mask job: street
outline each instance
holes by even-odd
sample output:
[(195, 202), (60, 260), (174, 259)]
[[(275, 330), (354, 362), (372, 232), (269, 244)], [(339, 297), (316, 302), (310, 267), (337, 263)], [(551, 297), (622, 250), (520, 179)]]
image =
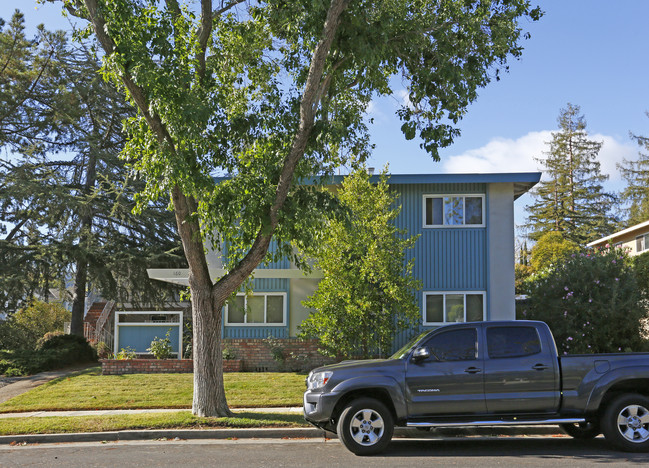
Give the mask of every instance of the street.
[(203, 467), (207, 466), (230, 467), (345, 467), (362, 464), (378, 467), (457, 466), (469, 467), (478, 466), (554, 467), (559, 466), (584, 467), (600, 464), (610, 467), (649, 466), (649, 454), (632, 454), (613, 451), (601, 438), (585, 442), (563, 437), (527, 437), (471, 438), (448, 439), (396, 439), (381, 456), (368, 458), (356, 457), (345, 449), (336, 439), (325, 441), (321, 439), (283, 440), (160, 441), (52, 444), (8, 447), (0, 447), (0, 467), (151, 467)]

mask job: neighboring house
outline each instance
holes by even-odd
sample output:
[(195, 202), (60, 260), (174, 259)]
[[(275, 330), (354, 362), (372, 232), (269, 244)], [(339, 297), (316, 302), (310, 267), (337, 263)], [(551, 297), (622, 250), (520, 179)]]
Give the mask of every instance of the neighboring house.
[[(415, 258), (414, 276), (422, 282), (423, 288), (417, 295), (422, 321), (416, 330), (408, 330), (396, 339), (395, 347), (402, 345), (414, 334), (421, 330), (456, 321), (501, 320), (515, 319), (514, 278), (514, 201), (533, 187), (540, 179), (540, 172), (527, 173), (390, 175), (388, 180), (391, 188), (397, 192), (402, 209), (395, 221), (399, 228), (406, 229), (410, 235), (421, 235), (408, 255)], [(302, 342), (296, 339), (299, 325), (310, 313), (301, 303), (316, 290), (321, 273), (305, 274), (286, 260), (257, 268), (254, 273), (253, 296), (239, 295), (224, 311), (222, 335), (226, 346), (245, 361), (244, 368), (251, 370), (274, 367), (272, 360), (260, 355), (260, 342), (270, 336), (274, 339), (266, 348), (281, 346), (285, 355), (313, 357), (318, 344)], [(150, 278), (184, 285), (188, 285), (188, 269), (156, 269), (148, 271)], [(207, 255), (211, 273), (215, 279), (224, 274), (220, 252), (210, 251)], [(342, 181), (342, 176), (334, 177), (334, 186)]]
[(637, 256), (649, 250), (649, 221), (645, 221), (605, 237), (599, 239), (587, 244), (588, 247), (599, 248), (609, 245), (626, 248), (629, 252), (629, 256)]

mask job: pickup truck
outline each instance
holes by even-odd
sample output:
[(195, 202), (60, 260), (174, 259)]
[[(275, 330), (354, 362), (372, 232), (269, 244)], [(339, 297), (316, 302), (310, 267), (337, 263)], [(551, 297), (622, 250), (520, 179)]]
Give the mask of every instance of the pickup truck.
[(558, 356), (553, 336), (546, 323), (535, 321), (508, 321), (504, 322), (473, 322), (444, 326), (416, 337), (388, 359), (347, 361), (314, 369), (307, 377), (307, 390), (304, 395), (304, 417), (310, 424), (335, 433), (349, 450), (358, 455), (378, 454), (389, 444), (395, 426), (427, 429), (435, 427), (558, 424), (572, 437), (584, 439), (593, 438), (602, 433), (614, 446), (625, 451), (649, 452), (649, 353), (631, 353)]

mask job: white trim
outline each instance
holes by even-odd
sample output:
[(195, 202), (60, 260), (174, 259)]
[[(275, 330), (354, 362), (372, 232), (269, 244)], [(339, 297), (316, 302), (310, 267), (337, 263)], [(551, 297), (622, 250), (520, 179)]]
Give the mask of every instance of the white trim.
[(464, 317), (464, 322), (460, 323), (472, 323), (470, 322), (466, 322), (466, 312), (467, 314), (466, 299), (466, 295), (481, 295), (483, 298), (483, 307), (482, 320), (486, 320), (486, 291), (480, 290), (481, 291), (464, 290), (460, 291), (422, 291), (422, 322), (424, 326), (440, 326), (456, 322), (426, 322), (426, 295), (443, 295), (443, 300), (442, 309), (444, 320), (446, 316), (446, 295), (463, 295)]
[[(427, 229), (441, 229), (456, 228), (482, 228), (486, 227), (486, 194), (478, 193), (458, 193), (456, 194), (447, 193), (443, 194), (422, 194), (422, 228)], [(430, 198), (443, 198), (445, 197), (462, 197), (462, 208), (463, 224), (426, 224), (426, 200)], [(465, 201), (466, 197), (481, 198), (482, 222), (481, 224), (465, 224), (466, 205)]]
[[(231, 323), (229, 320), (229, 304), (226, 304), (225, 326), (236, 327), (282, 327), (287, 325), (287, 292), (254, 292), (251, 297), (264, 296), (264, 322), (260, 323), (241, 323), (237, 322)], [(280, 323), (267, 323), (267, 296), (281, 296), (283, 299), (283, 321)], [(244, 308), (247, 303), (248, 294), (240, 293), (236, 297), (244, 297)], [(248, 316), (244, 315), (244, 319)]]

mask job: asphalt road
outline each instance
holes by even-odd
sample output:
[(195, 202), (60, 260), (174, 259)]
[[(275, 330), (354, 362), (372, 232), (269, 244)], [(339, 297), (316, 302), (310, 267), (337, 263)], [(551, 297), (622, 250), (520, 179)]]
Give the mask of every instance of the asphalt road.
[(0, 467), (172, 467), (176, 468), (195, 467), (347, 467), (356, 465), (378, 467), (460, 466), (467, 467), (515, 466), (520, 467), (591, 467), (595, 465), (610, 467), (649, 466), (649, 454), (630, 454), (612, 451), (602, 439), (586, 442), (565, 438), (500, 437), (491, 439), (473, 438), (434, 440), (394, 440), (382, 456), (370, 457), (357, 457), (350, 453), (335, 439), (326, 441), (298, 440), (153, 441), (94, 443), (76, 443), (0, 447)]

